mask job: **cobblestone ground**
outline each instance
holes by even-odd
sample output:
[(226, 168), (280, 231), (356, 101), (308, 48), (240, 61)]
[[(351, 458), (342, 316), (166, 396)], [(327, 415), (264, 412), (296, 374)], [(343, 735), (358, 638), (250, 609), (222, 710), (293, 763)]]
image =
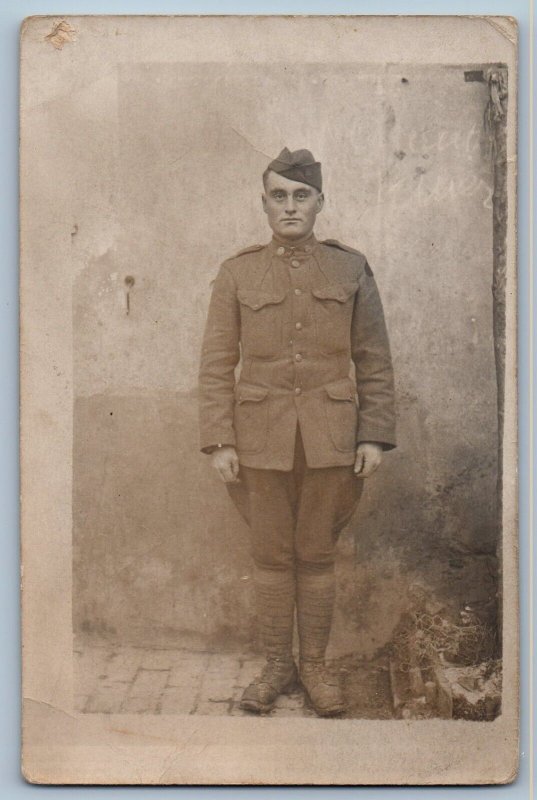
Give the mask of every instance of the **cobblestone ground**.
[[(259, 671), (263, 662), (262, 658), (253, 654), (228, 654), (166, 649), (151, 649), (96, 643), (78, 642), (75, 651), (75, 705), (78, 711), (85, 713), (117, 713), (186, 714), (244, 716), (249, 714), (238, 707), (242, 691)], [(349, 706), (348, 718), (391, 718), (391, 714), (387, 665), (376, 662), (353, 663), (340, 660), (331, 667), (339, 673)], [(302, 690), (280, 696), (270, 716), (315, 716), (313, 709), (309, 708)]]

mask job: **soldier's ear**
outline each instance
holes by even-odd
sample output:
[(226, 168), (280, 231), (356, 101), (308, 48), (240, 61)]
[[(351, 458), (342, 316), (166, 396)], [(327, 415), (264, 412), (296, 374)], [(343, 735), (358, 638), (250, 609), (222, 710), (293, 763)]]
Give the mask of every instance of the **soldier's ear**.
[(267, 213), (267, 199), (265, 193), (262, 193), (262, 203), (264, 212)]
[(317, 213), (318, 213), (322, 210), (324, 203), (324, 193), (320, 192), (317, 197)]

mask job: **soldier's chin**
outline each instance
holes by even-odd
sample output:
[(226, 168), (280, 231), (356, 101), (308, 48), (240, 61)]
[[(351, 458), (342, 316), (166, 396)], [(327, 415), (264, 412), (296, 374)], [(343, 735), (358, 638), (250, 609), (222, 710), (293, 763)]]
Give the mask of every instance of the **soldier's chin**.
[(278, 233), (282, 236), (288, 238), (295, 238), (304, 236), (304, 231), (302, 225), (297, 219), (293, 221), (287, 221), (282, 223), (279, 227)]

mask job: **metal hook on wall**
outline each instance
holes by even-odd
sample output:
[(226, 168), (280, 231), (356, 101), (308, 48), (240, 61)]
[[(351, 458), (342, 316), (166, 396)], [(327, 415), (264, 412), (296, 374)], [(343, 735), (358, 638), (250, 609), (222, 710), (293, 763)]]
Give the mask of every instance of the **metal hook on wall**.
[(135, 284), (135, 280), (133, 276), (127, 275), (124, 280), (126, 288), (126, 314), (129, 315), (130, 311), (130, 292), (132, 288), (133, 288)]

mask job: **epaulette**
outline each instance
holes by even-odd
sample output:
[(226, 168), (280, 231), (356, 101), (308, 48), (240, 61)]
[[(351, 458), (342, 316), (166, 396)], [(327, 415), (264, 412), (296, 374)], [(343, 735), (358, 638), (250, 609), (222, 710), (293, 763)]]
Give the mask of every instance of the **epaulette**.
[(347, 252), (353, 253), (358, 255), (362, 255), (360, 252), (348, 246), (341, 243), (337, 240), (332, 239), (328, 239), (320, 242), (322, 244), (337, 248)]
[[(361, 252), (336, 240), (332, 239), (328, 239), (320, 242), (322, 244), (337, 248), (346, 252), (352, 253), (364, 257)], [(373, 276), (373, 272), (371, 268), (366, 259), (364, 267), (366, 274), (371, 277)]]
[(266, 246), (257, 244), (248, 247), (241, 250), (233, 256), (233, 258), (241, 256), (249, 253), (254, 252), (261, 250)]

